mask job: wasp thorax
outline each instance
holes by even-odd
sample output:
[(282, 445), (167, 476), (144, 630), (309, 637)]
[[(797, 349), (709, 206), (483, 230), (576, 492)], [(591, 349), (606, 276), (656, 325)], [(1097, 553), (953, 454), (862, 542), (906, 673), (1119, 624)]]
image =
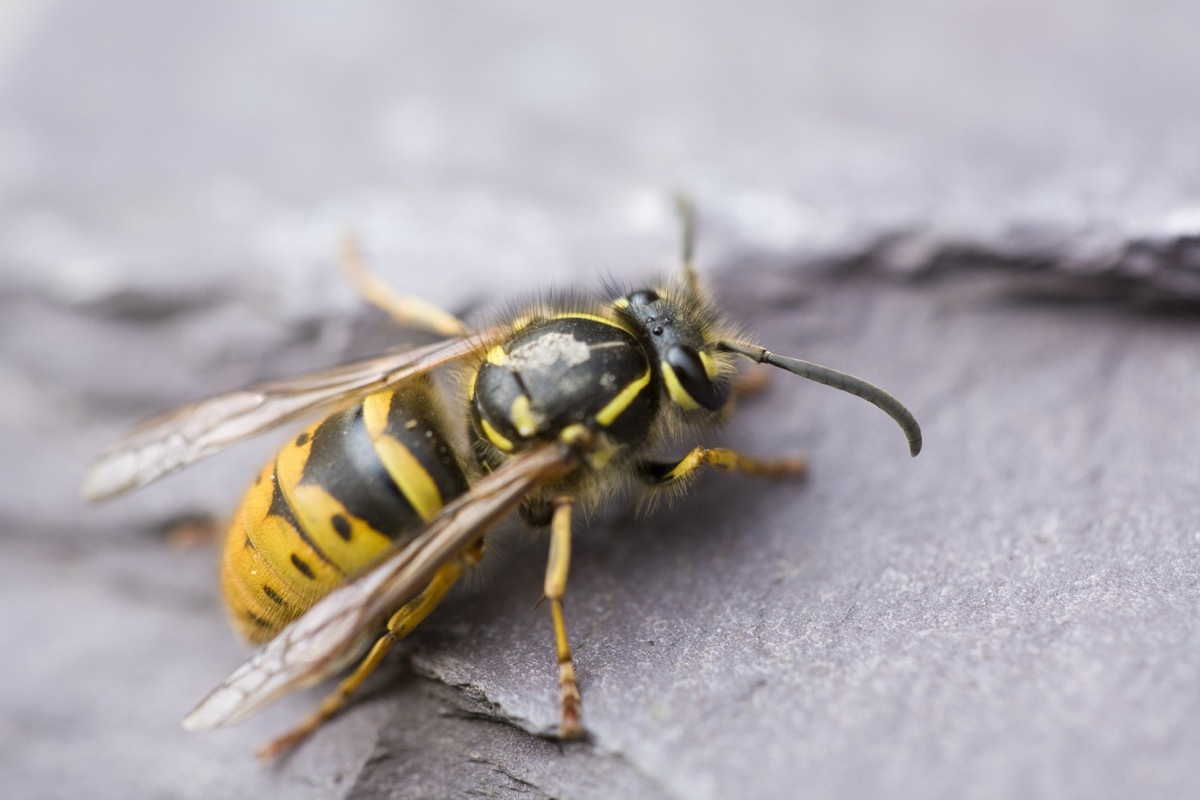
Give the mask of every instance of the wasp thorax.
[(653, 371), (646, 353), (635, 336), (621, 326), (596, 315), (568, 314), (525, 326), (508, 341), (489, 352), (477, 372), (471, 401), (476, 433), (481, 441), (504, 453), (519, 451), (528, 443), (558, 439), (567, 427), (580, 424), (605, 435), (618, 446), (636, 443), (647, 434), (659, 401), (651, 386)]

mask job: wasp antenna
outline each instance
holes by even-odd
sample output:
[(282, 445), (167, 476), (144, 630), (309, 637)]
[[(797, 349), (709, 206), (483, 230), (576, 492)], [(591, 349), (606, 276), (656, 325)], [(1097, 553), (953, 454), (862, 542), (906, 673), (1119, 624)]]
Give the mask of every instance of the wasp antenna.
[(681, 259), (684, 276), (690, 288), (696, 288), (698, 280), (694, 267), (694, 257), (696, 230), (696, 222), (694, 205), (686, 194), (678, 192), (675, 196), (675, 204), (681, 227)]
[(853, 394), (878, 407), (899, 424), (906, 436), (911, 456), (918, 455), (922, 447), (922, 436), (919, 424), (913, 415), (898, 399), (879, 387), (855, 376), (825, 366), (802, 360), (777, 355), (758, 345), (742, 342), (723, 341), (719, 343), (720, 349), (737, 354), (757, 363), (765, 363), (785, 370), (804, 378)]
[(678, 193), (675, 197), (676, 210), (679, 216), (681, 227), (681, 257), (684, 265), (691, 265), (694, 257), (695, 233), (695, 210), (692, 201), (686, 194)]

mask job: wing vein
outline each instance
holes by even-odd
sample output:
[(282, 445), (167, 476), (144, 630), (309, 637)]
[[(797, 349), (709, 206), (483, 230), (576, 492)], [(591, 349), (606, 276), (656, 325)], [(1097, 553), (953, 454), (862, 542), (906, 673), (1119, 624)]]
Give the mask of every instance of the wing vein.
[(189, 730), (216, 728), (240, 722), (286, 693), (324, 679), (343, 666), (345, 652), (356, 653), (364, 638), (377, 632), (384, 618), (422, 590), (440, 566), (458, 555), (519, 503), (529, 492), (571, 472), (579, 464), (577, 456), (563, 445), (548, 445), (510, 461), (483, 479), (467, 494), (447, 505), (407, 544), (388, 553), (368, 571), (334, 589), (233, 672), (183, 720)]
[(340, 403), (348, 402), (477, 352), (499, 341), (504, 329), (495, 326), (462, 338), (448, 340), (402, 352), (369, 358), (291, 379), (277, 380), (204, 399), (146, 421), (109, 446), (89, 469), (83, 485), (83, 495), (92, 502), (107, 499), (147, 484), (251, 436)]

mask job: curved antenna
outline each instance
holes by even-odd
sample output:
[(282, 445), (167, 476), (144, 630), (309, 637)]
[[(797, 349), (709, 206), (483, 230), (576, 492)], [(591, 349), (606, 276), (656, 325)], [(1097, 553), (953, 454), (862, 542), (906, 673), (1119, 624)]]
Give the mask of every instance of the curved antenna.
[(785, 370), (802, 377), (855, 395), (878, 407), (898, 423), (906, 435), (911, 456), (915, 457), (920, 452), (922, 445), (922, 436), (919, 424), (910, 411), (896, 398), (877, 386), (847, 373), (807, 361), (777, 355), (760, 346), (743, 342), (723, 341), (718, 343), (719, 349), (738, 354), (757, 363), (765, 363)]

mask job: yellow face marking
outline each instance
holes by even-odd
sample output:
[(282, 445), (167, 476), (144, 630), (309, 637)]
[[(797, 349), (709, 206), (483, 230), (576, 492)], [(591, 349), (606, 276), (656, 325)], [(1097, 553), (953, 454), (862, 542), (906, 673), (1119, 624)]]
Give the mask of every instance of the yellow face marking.
[(692, 398), (682, 386), (669, 363), (660, 361), (664, 380), (671, 400), (682, 409), (689, 411), (699, 408), (699, 404)]
[(518, 395), (513, 401), (509, 411), (510, 420), (520, 435), (525, 438), (531, 438), (537, 433), (540, 426), (531, 408), (529, 397), (525, 395)]
[(698, 354), (705, 370), (706, 375), (711, 382), (716, 379), (716, 366), (710, 355), (706, 352), (699, 349)]
[(628, 298), (623, 296), (616, 299), (612, 302), (613, 307), (620, 309), (624, 309), (629, 307), (630, 304)]
[(650, 382), (651, 378), (651, 371), (648, 367), (642, 377), (629, 384), (600, 410), (595, 417), (596, 421), (601, 425), (606, 427), (612, 424)]
[(481, 417), (480, 422), (485, 437), (495, 446), (502, 451), (507, 452), (512, 452), (514, 448), (513, 443), (502, 435), (485, 419)]
[(376, 392), (363, 400), (364, 422), (379, 457), (388, 473), (404, 495), (423, 520), (428, 521), (440, 510), (444, 503), (435, 481), (422, 464), (402, 442), (387, 434), (388, 416), (393, 392)]

